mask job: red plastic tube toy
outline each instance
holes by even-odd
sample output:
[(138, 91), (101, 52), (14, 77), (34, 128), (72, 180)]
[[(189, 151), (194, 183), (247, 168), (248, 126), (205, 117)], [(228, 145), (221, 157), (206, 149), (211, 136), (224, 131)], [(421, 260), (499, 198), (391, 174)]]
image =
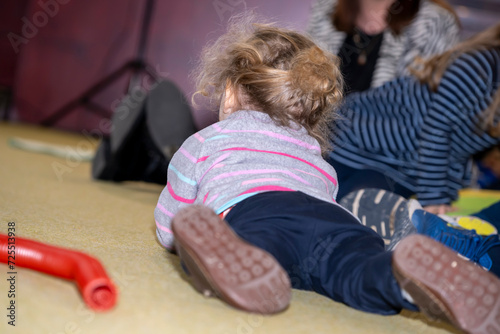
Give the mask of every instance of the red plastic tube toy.
[[(96, 311), (105, 311), (112, 308), (115, 304), (117, 299), (117, 291), (113, 283), (98, 260), (86, 254), (76, 251), (49, 245), (23, 238), (15, 237), (15, 260), (10, 258), (11, 261), (15, 262), (15, 266), (24, 267), (62, 278), (75, 281), (86, 304), (92, 309)], [(0, 233), (0, 262), (8, 263), (8, 236)]]

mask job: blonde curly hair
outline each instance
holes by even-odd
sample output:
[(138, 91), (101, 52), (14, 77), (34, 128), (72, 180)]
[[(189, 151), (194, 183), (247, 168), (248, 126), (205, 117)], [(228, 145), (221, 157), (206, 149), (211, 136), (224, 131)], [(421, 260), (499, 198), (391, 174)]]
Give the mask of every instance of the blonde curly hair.
[(329, 143), (330, 133), (328, 125), (335, 116), (335, 108), (342, 98), (343, 80), (338, 66), (339, 62), (338, 57), (320, 48), (308, 37), (295, 31), (276, 27), (272, 24), (255, 24), (253, 16), (232, 18), (227, 33), (218, 38), (214, 43), (203, 49), (199, 65), (193, 74), (196, 81), (196, 91), (193, 97), (193, 104), (197, 105), (195, 98), (200, 95), (206, 98), (211, 109), (218, 110), (228, 86), (234, 94), (237, 108), (255, 110), (268, 114), (279, 126), (289, 126), (293, 123), (300, 124), (318, 141), (324, 154), (330, 149)]

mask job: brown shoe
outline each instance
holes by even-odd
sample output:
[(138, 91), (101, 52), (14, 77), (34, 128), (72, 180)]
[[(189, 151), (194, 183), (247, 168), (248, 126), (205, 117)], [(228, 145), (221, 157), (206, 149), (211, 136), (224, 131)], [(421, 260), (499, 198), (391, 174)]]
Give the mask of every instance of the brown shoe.
[(248, 243), (236, 235), (227, 223), (207, 207), (199, 205), (192, 205), (180, 210), (173, 220), (172, 225), (177, 251), (196, 289), (206, 296), (216, 296), (233, 306), (246, 311), (264, 314), (270, 314), (282, 311), (289, 305), (291, 297), (291, 287), (290, 280), (286, 272), (272, 255), (263, 250)]
[(476, 334), (483, 333), (500, 333), (500, 280), (492, 274), (473, 263), (461, 257), (457, 253), (436, 241), (422, 235), (412, 235), (402, 240), (395, 250), (393, 257), (393, 272), (401, 288), (408, 292), (421, 311), (431, 319), (450, 323), (463, 331)]

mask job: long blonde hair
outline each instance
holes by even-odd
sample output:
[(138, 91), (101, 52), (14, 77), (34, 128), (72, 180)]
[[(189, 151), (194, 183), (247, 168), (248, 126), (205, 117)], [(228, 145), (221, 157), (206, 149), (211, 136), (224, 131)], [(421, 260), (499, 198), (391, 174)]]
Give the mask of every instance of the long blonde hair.
[[(427, 59), (417, 59), (414, 66), (409, 70), (420, 82), (428, 85), (432, 91), (437, 91), (438, 87), (443, 76), (449, 65), (461, 54), (477, 50), (496, 48), (500, 49), (500, 24), (497, 24), (456, 45), (456, 46), (441, 54), (433, 56)], [(491, 136), (500, 137), (500, 124), (495, 124), (495, 120), (496, 116), (500, 116), (500, 89), (497, 88), (491, 103), (483, 113), (481, 127), (485, 128)]]
[(266, 113), (280, 126), (290, 126), (290, 123), (297, 123), (303, 126), (319, 143), (324, 154), (329, 150), (329, 124), (334, 116), (334, 109), (341, 100), (343, 81), (338, 65), (339, 61), (338, 57), (318, 47), (309, 37), (294, 31), (276, 27), (272, 24), (253, 24), (254, 18), (251, 14), (247, 16), (234, 18), (230, 21), (228, 32), (220, 37), (212, 44), (203, 50), (199, 66), (193, 74), (197, 83), (197, 90), (193, 97), (193, 102), (196, 106), (195, 96), (200, 95), (206, 97), (212, 109), (217, 110), (227, 86), (231, 88), (241, 109), (251, 109)]

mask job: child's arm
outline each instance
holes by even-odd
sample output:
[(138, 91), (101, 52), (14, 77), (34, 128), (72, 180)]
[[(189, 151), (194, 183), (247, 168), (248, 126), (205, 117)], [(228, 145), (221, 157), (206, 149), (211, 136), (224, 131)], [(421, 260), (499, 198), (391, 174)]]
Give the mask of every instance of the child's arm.
[(171, 228), (171, 220), (181, 207), (191, 204), (195, 201), (197, 195), (198, 189), (196, 174), (196, 165), (198, 161), (198, 153), (201, 147), (200, 142), (193, 135), (185, 141), (181, 147), (175, 154), (169, 164), (167, 178), (167, 185), (162, 192), (154, 212), (158, 239), (163, 246), (170, 250), (173, 250), (173, 242), (174, 240)]
[(465, 186), (468, 157), (464, 156), (468, 147), (477, 135), (476, 125), (478, 117), (491, 102), (492, 89), (491, 84), (492, 77), (491, 66), (488, 62), (485, 54), (475, 53), (471, 55), (463, 55), (451, 64), (442, 79), (423, 124), (419, 142), (417, 196), (423, 206), (449, 204), (458, 198), (458, 190)]
[(423, 206), (424, 210), (437, 215), (446, 214), (455, 211), (457, 211), (457, 208), (451, 205), (447, 204), (440, 204), (438, 205), (433, 205)]

